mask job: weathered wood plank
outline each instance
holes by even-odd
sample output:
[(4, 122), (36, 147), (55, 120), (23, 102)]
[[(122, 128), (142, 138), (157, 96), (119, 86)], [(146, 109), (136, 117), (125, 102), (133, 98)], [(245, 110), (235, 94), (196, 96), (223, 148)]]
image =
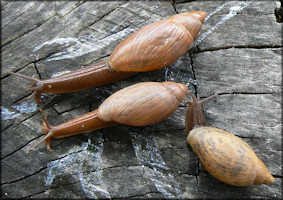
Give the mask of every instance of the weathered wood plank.
[[(1, 175), (2, 187), (2, 197), (7, 198), (160, 198), (225, 198), (282, 199), (282, 152), (281, 85), (282, 63), (281, 24), (277, 23), (274, 15), (275, 1), (190, 1), (177, 0), (173, 2), (165, 1), (102, 1), (16, 2), (2, 1), (2, 134)], [(32, 152), (28, 152), (42, 137), (42, 132), (35, 124), (41, 124), (42, 120), (38, 111), (41, 106), (36, 106), (33, 100), (25, 101), (29, 93), (22, 89), (28, 82), (7, 74), (13, 70), (30, 77), (35, 74), (43, 78), (48, 78), (55, 74), (84, 67), (107, 58), (118, 44), (129, 35), (145, 25), (181, 12), (188, 12), (194, 10), (202, 10), (207, 12), (208, 16), (201, 32), (197, 47), (190, 51), (169, 67), (152, 72), (140, 73), (132, 77), (112, 84), (75, 93), (60, 95), (50, 95), (43, 109), (50, 115), (49, 120), (51, 124), (58, 124), (97, 108), (108, 96), (124, 87), (143, 81), (163, 81), (170, 80), (183, 83), (191, 83), (189, 89), (204, 98), (217, 92), (221, 94), (206, 104), (204, 109), (210, 125), (226, 130), (240, 137), (250, 145), (275, 177), (275, 184), (246, 187), (235, 187), (227, 185), (213, 178), (201, 165), (197, 157), (187, 143), (184, 128), (184, 117), (186, 109), (183, 102), (175, 113), (166, 120), (158, 124), (145, 127), (132, 127), (123, 125), (103, 129), (90, 134), (83, 134), (63, 139), (54, 139), (52, 143), (55, 153), (48, 153), (42, 145)]]

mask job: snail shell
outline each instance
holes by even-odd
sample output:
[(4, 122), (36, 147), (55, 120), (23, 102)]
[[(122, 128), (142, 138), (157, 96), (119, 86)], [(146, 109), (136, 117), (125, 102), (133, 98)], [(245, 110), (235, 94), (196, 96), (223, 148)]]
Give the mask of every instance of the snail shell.
[(104, 121), (113, 121), (128, 125), (135, 126), (145, 126), (150, 124), (154, 124), (162, 121), (168, 117), (179, 107), (180, 103), (184, 98), (188, 90), (184, 84), (167, 81), (162, 83), (156, 82), (148, 82), (140, 83), (130, 86), (119, 91), (115, 93), (109, 97), (99, 106), (98, 111), (98, 116)]
[(167, 66), (175, 62), (178, 58), (182, 56), (192, 47), (194, 39), (197, 37), (206, 16), (206, 13), (202, 11), (193, 11), (193, 12), (178, 14), (165, 19), (148, 25), (135, 32), (117, 46), (110, 56), (109, 61), (110, 66), (117, 71), (137, 71), (137, 72), (157, 70)]
[(274, 182), (274, 178), (268, 170), (265, 165), (256, 155), (252, 148), (246, 143), (238, 137), (234, 135), (223, 130), (211, 127), (199, 127), (191, 130), (187, 138), (188, 143), (189, 143), (194, 151), (198, 156), (202, 164), (209, 173), (216, 178), (228, 184), (236, 186), (249, 186), (255, 184), (268, 184)]

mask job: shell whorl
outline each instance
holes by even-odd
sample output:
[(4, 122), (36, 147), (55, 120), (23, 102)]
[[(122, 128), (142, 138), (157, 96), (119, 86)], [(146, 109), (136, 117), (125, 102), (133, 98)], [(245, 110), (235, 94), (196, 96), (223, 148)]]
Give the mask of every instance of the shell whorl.
[(191, 11), (193, 12), (177, 14), (170, 17), (168, 19), (172, 20), (176, 23), (182, 24), (188, 31), (194, 40), (197, 37), (200, 30), (207, 14), (205, 13), (207, 12), (199, 11)]
[(179, 102), (181, 102), (184, 98), (188, 91), (188, 90), (187, 86), (181, 83), (177, 83), (169, 81), (165, 81), (167, 82), (162, 82), (162, 84), (169, 88), (172, 92)]

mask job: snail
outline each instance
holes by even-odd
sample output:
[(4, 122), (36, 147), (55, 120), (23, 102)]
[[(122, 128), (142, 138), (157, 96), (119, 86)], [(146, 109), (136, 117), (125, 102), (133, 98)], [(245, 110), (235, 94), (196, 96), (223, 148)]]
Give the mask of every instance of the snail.
[(193, 45), (194, 41), (197, 37), (207, 14), (202, 11), (193, 11), (188, 13), (183, 13), (174, 15), (164, 20), (157, 21), (142, 28), (132, 34), (118, 45), (114, 50), (108, 59), (91, 66), (65, 73), (59, 76), (47, 79), (39, 80), (34, 78), (11, 72), (10, 73), (30, 81), (32, 82), (32, 86), (25, 88), (29, 91), (33, 91), (32, 95), (28, 98), (34, 97), (36, 103), (40, 104), (44, 103), (41, 97), (41, 93), (53, 93), (57, 94), (74, 92), (97, 86), (99, 86), (120, 80), (133, 75), (139, 72), (151, 71), (163, 68), (171, 64), (186, 53)]
[(203, 166), (213, 177), (225, 183), (236, 186), (246, 186), (262, 184), (269, 184), (274, 182), (274, 178), (268, 170), (265, 165), (257, 156), (250, 146), (240, 138), (230, 133), (220, 129), (212, 127), (208, 127), (202, 109), (203, 103), (217, 95), (217, 94), (200, 101), (199, 95), (197, 98), (189, 92), (191, 99), (188, 103), (189, 105), (186, 114), (186, 125), (187, 141), (198, 156)]
[(124, 124), (134, 126), (145, 126), (157, 123), (163, 121), (172, 114), (178, 108), (180, 103), (184, 98), (187, 93), (188, 89), (186, 85), (169, 81), (165, 82), (145, 82), (136, 84), (125, 88), (113, 94), (109, 97), (95, 110), (86, 114), (77, 117), (61, 124), (54, 126), (50, 125), (47, 120), (47, 116), (44, 116), (42, 110), (41, 112), (43, 119), (43, 123), (42, 127), (43, 131), (46, 135), (36, 146), (31, 149), (32, 150), (40, 144), (45, 141), (46, 146), (48, 151), (53, 151), (50, 146), (51, 138), (61, 138), (82, 133), (88, 133), (103, 128), (120, 124)]

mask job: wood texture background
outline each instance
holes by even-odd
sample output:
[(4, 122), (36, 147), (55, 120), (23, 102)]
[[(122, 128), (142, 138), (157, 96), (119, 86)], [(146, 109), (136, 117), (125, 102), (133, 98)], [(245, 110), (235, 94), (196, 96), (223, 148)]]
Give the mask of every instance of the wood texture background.
[[(281, 35), (282, 25), (277, 23), (274, 15), (275, 1), (175, 1), (91, 1), (58, 1), (44, 2), (1, 1), (2, 11), (2, 127), (1, 182), (3, 198), (157, 198), (191, 198), (276, 199), (282, 199), (282, 127), (281, 112), (282, 40)], [(43, 137), (42, 132), (35, 124), (43, 123), (38, 109), (43, 108), (46, 114), (50, 114), (49, 121), (53, 124), (58, 124), (95, 109), (111, 94), (127, 86), (144, 81), (165, 81), (167, 80), (190, 84), (190, 90), (204, 97), (220, 92), (218, 97), (207, 103), (204, 109), (210, 125), (230, 132), (240, 137), (250, 145), (264, 162), (275, 178), (275, 184), (246, 187), (235, 187), (227, 185), (213, 178), (201, 165), (197, 157), (186, 142), (184, 123), (185, 108), (183, 103), (171, 117), (161, 123), (146, 127), (131, 127), (122, 125), (62, 139), (55, 139), (51, 142), (55, 153), (47, 152), (43, 144), (31, 153), (27, 151)], [(140, 73), (130, 78), (101, 87), (70, 94), (58, 95), (50, 95), (44, 107), (36, 106), (33, 100), (25, 100), (29, 93), (22, 89), (30, 83), (17, 77), (8, 75), (8, 72), (16, 72), (30, 76), (36, 74), (42, 78), (48, 78), (57, 73), (80, 68), (106, 59), (121, 41), (135, 31), (148, 24), (175, 14), (201, 9), (209, 14), (203, 27), (198, 45), (169, 67), (152, 72)]]

